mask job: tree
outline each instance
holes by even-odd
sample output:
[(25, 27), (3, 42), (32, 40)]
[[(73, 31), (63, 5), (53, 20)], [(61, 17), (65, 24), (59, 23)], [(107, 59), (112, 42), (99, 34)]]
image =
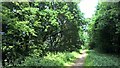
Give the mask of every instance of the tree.
[(114, 53), (119, 53), (120, 45), (119, 40), (120, 36), (119, 27), (120, 22), (119, 22), (120, 20), (119, 19), (120, 11), (119, 13), (120, 9), (119, 8), (120, 4), (119, 2), (115, 3), (114, 2), (112, 3), (108, 3), (104, 2), (106, 3), (101, 3), (98, 5), (96, 13), (93, 19), (95, 20), (93, 20), (94, 24), (92, 30), (91, 34), (92, 33), (93, 34), (91, 38), (93, 42), (94, 42), (96, 47), (98, 47), (98, 49), (105, 52)]
[(65, 2), (66, 3), (58, 2), (50, 2), (52, 3), (44, 2), (27, 2), (23, 3), (17, 2), (3, 2), (2, 4), (3, 10), (2, 8), (2, 13), (1, 15), (3, 19), (2, 23), (3, 27), (2, 31), (6, 33), (3, 36), (2, 49), (3, 47), (3, 65), (16, 65), (17, 63), (21, 63), (21, 60), (23, 60), (25, 56), (29, 56), (30, 54), (35, 53), (40, 57), (46, 54), (47, 51), (71, 51), (79, 49), (82, 44), (83, 44), (83, 40), (79, 37), (81, 37), (78, 32), (80, 31), (82, 36), (82, 28), (84, 24), (84, 19), (81, 12), (79, 10), (77, 6), (77, 3), (72, 3), (74, 2), (69, 3)]

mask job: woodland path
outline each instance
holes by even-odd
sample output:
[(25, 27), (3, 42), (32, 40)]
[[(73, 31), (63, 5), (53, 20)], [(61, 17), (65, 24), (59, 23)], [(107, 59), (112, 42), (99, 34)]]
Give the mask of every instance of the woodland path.
[(69, 68), (83, 68), (84, 61), (87, 55), (86, 51), (85, 50), (81, 53), (83, 54), (79, 54), (81, 55), (74, 61), (74, 64)]

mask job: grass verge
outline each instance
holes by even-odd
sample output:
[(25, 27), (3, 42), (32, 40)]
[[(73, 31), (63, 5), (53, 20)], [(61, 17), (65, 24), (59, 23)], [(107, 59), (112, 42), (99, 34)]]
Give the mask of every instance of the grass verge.
[(93, 51), (88, 51), (88, 55), (85, 60), (84, 66), (120, 66), (120, 62), (119, 64), (120, 60), (120, 57), (117, 55), (106, 54), (100, 53), (96, 51), (92, 50)]

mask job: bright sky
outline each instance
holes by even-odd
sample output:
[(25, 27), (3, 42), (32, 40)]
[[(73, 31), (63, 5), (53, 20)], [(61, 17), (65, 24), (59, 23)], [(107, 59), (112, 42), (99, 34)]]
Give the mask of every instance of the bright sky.
[(81, 1), (78, 5), (80, 6), (80, 10), (84, 13), (84, 17), (87, 18), (91, 18), (93, 16), (91, 15), (95, 13), (93, 12), (97, 9), (95, 7), (97, 6), (98, 0), (90, 0), (92, 1), (88, 0), (81, 0)]

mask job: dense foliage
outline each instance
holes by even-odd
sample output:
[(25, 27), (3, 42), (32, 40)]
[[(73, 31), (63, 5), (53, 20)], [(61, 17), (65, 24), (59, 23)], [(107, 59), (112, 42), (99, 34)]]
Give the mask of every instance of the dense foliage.
[(79, 10), (77, 6), (77, 3), (69, 2), (71, 3), (63, 2), (53, 2), (49, 3), (45, 2), (20, 2), (3, 2), (2, 5), (2, 13), (0, 14), (2, 17), (2, 29), (4, 33), (2, 37), (3, 37), (2, 39), (3, 61), (3, 65), (8, 66), (13, 65), (20, 64), (23, 59), (24, 61), (24, 57), (27, 56), (28, 56), (34, 53), (35, 55), (40, 57), (47, 54), (46, 53), (46, 52), (51, 51), (72, 51), (80, 49), (80, 46), (84, 44), (82, 37), (81, 39), (83, 32), (83, 25), (85, 24), (84, 19), (81, 12)]
[[(2, 33), (2, 58), (3, 66), (65, 66), (65, 63), (71, 63), (76, 57), (74, 56), (79, 54), (74, 51), (80, 51), (80, 49), (93, 48), (94, 48), (102, 52), (113, 53), (118, 54), (120, 51), (120, 41), (119, 43), (120, 37), (120, 17), (119, 19), (120, 13), (120, 2), (115, 2), (117, 3), (111, 2), (112, 3), (103, 2), (99, 3), (97, 7), (97, 9), (93, 18), (84, 19), (82, 12), (80, 10), (75, 2), (2, 2), (2, 5), (0, 3), (0, 7), (2, 6), (2, 11), (0, 11), (0, 17), (2, 17), (2, 32), (0, 32), (1, 35)], [(85, 62), (85, 64), (90, 65), (96, 66), (100, 63), (99, 67), (103, 65), (107, 66), (106, 62), (110, 62), (108, 63), (116, 66), (120, 64), (115, 64), (117, 59), (116, 56), (111, 56), (98, 53), (96, 51), (90, 53)], [(96, 62), (96, 58), (97, 60), (99, 58), (100, 60)], [(109, 60), (113, 58), (115, 59), (111, 60)], [(105, 58), (108, 57), (107, 59)]]
[(91, 40), (90, 44), (91, 48), (94, 48), (95, 47), (100, 50), (104, 52), (111, 53), (119, 53), (120, 51), (120, 40), (119, 42), (120, 38), (120, 18), (119, 20), (120, 14), (120, 10), (119, 6), (120, 8), (120, 3), (118, 2), (114, 3), (114, 2), (109, 3), (107, 2), (103, 2), (98, 4), (96, 13), (94, 17), (93, 18), (92, 23), (89, 28), (90, 34), (89, 32), (90, 38), (90, 42)]

